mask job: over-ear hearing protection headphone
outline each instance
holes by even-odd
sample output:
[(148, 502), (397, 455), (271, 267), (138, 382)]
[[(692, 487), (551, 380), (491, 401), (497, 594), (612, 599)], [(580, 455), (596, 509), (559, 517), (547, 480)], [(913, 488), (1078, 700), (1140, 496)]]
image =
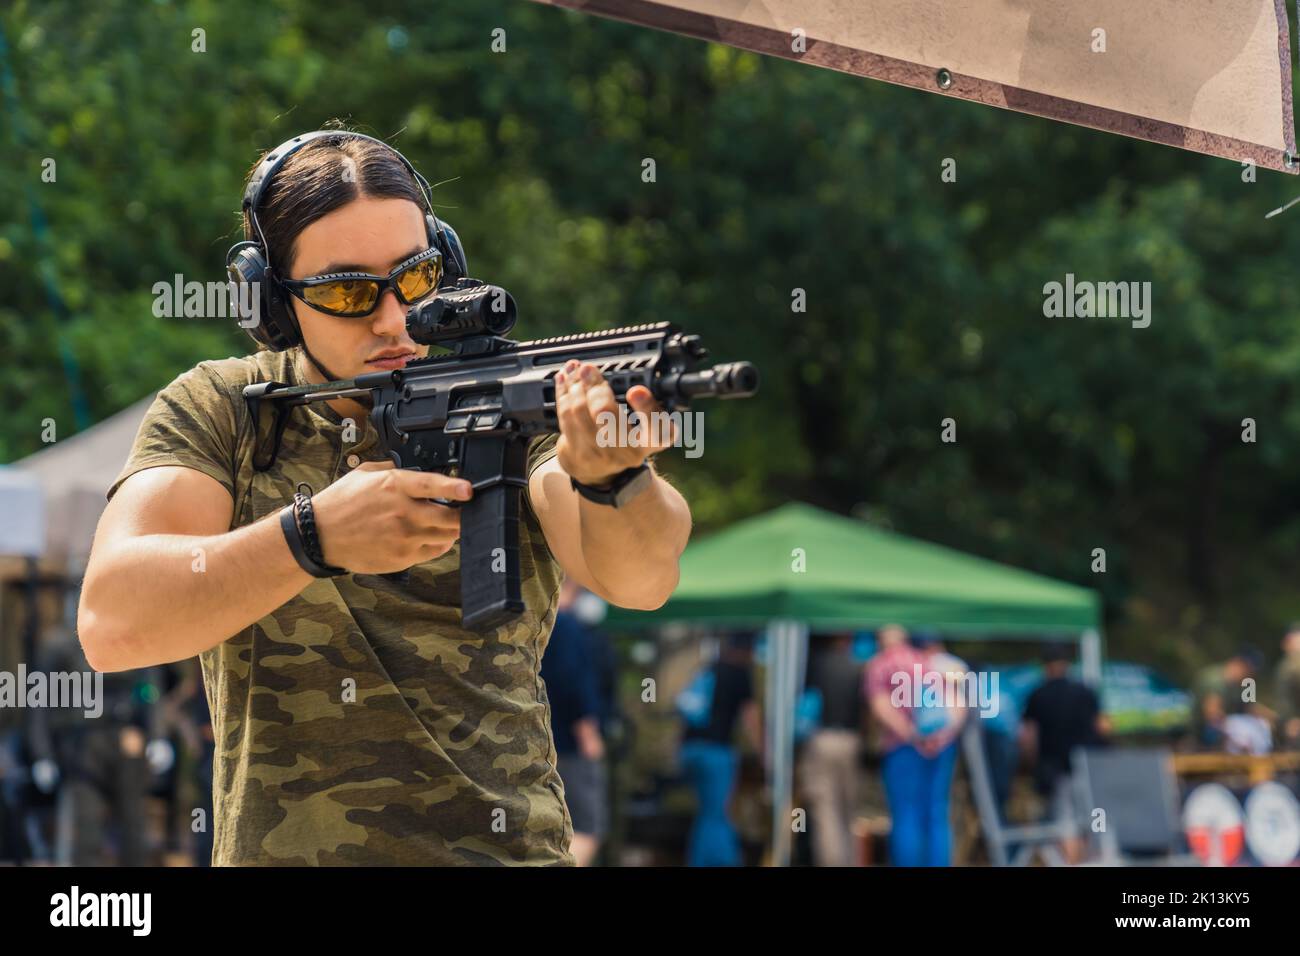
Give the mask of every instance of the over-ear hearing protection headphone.
[[(274, 351), (283, 351), (303, 343), (301, 331), (285, 292), (279, 283), (279, 275), (271, 265), (257, 213), (261, 199), (275, 174), (292, 154), (310, 142), (323, 137), (364, 139), (377, 143), (392, 151), (409, 171), (419, 187), (425, 202), (425, 221), (429, 242), (442, 253), (445, 285), (468, 275), (465, 253), (457, 235), (450, 225), (438, 219), (432, 209), (431, 187), (428, 182), (397, 149), (370, 136), (342, 130), (318, 130), (294, 137), (267, 153), (247, 185), (241, 205), (258, 239), (236, 243), (226, 254), (226, 267), (231, 283), (231, 313), (254, 340)], [(255, 315), (244, 304), (251, 305), (252, 300), (241, 286), (249, 283), (258, 299), (259, 314)]]

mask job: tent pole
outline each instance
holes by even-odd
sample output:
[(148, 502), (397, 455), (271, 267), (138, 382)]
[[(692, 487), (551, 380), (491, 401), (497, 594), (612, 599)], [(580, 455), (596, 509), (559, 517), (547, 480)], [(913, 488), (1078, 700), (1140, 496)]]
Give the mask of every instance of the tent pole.
[(782, 714), (780, 676), (783, 670), (780, 665), (783, 621), (770, 621), (766, 630), (767, 652), (765, 690), (765, 756), (769, 791), (772, 802), (771, 840), (769, 861), (770, 865), (778, 865), (781, 840), (781, 813), (780, 782), (782, 774), (780, 749), (775, 746), (775, 742), (780, 739), (780, 726)]
[(1080, 643), (1081, 667), (1083, 682), (1088, 686), (1094, 689), (1100, 689), (1102, 682), (1102, 662), (1101, 639), (1099, 631), (1094, 629), (1090, 629), (1083, 632)]
[(1003, 836), (1000, 816), (995, 802), (990, 775), (984, 752), (982, 735), (976, 721), (968, 720), (960, 735), (960, 742), (967, 766), (973, 796), (981, 826), (993, 866), (1001, 867), (1007, 865), (1006, 844)]
[(767, 632), (769, 667), (765, 697), (767, 708), (769, 779), (772, 801), (771, 866), (788, 866), (791, 854), (794, 746), (794, 713), (806, 657), (809, 629), (806, 623), (789, 620), (770, 621)]
[(784, 753), (778, 742), (782, 739), (784, 711), (783, 703), (784, 679), (785, 621), (774, 621), (769, 625), (768, 644), (768, 657), (767, 694), (769, 733), (765, 743), (769, 765), (769, 786), (772, 802), (772, 823), (770, 865), (782, 866), (784, 800), (782, 793), (782, 781), (784, 777)]

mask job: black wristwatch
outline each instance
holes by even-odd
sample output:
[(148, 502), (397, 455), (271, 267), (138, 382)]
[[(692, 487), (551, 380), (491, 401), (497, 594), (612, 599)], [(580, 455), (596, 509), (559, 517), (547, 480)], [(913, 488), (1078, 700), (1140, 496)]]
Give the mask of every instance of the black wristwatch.
[(584, 484), (571, 477), (571, 485), (580, 495), (593, 502), (618, 508), (624, 505), (650, 486), (653, 480), (653, 474), (648, 463), (644, 463), (638, 466), (626, 469), (615, 476), (606, 488), (598, 488)]

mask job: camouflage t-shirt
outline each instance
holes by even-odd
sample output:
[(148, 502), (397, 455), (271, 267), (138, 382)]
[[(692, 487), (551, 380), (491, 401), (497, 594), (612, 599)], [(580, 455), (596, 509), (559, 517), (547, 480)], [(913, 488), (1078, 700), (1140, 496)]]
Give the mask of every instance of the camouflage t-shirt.
[[(443, 556), (413, 567), (406, 584), (368, 573), (314, 579), (294, 599), (200, 656), (214, 732), (214, 865), (441, 864), (571, 864), (572, 825), (556, 766), (548, 699), (539, 666), (554, 623), (561, 572), (525, 493), (520, 513), (520, 565), (525, 611), (516, 622), (482, 634), (459, 626), (459, 544)], [(161, 390), (141, 426), (125, 467), (108, 492), (109, 499), (127, 476), (150, 467), (179, 464), (210, 475), (229, 491), (234, 502), (232, 531), (283, 508), (303, 481), (316, 493), (366, 460), (387, 460), (368, 417), (348, 423), (324, 402), (293, 409), (275, 466), (260, 474), (252, 468), (252, 423), (241, 394), (246, 383), (268, 380), (297, 383), (297, 350), (202, 362)], [(555, 454), (557, 435), (535, 438), (529, 449), (528, 473)]]

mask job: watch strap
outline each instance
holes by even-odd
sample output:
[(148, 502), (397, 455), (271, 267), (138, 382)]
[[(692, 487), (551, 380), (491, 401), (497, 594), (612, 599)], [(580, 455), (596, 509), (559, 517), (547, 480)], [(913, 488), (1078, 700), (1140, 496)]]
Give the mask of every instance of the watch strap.
[(312, 576), (320, 578), (337, 576), (348, 573), (347, 569), (328, 565), (324, 562), (315, 528), (314, 517), (308, 496), (298, 493), (295, 497), (294, 503), (285, 507), (280, 514), (280, 524), (291, 552), (299, 565)]
[(579, 482), (570, 476), (571, 486), (582, 496), (595, 503), (617, 507), (628, 500), (626, 496), (619, 493), (651, 469), (647, 462), (640, 465), (629, 468), (615, 475), (607, 488), (599, 488)]

